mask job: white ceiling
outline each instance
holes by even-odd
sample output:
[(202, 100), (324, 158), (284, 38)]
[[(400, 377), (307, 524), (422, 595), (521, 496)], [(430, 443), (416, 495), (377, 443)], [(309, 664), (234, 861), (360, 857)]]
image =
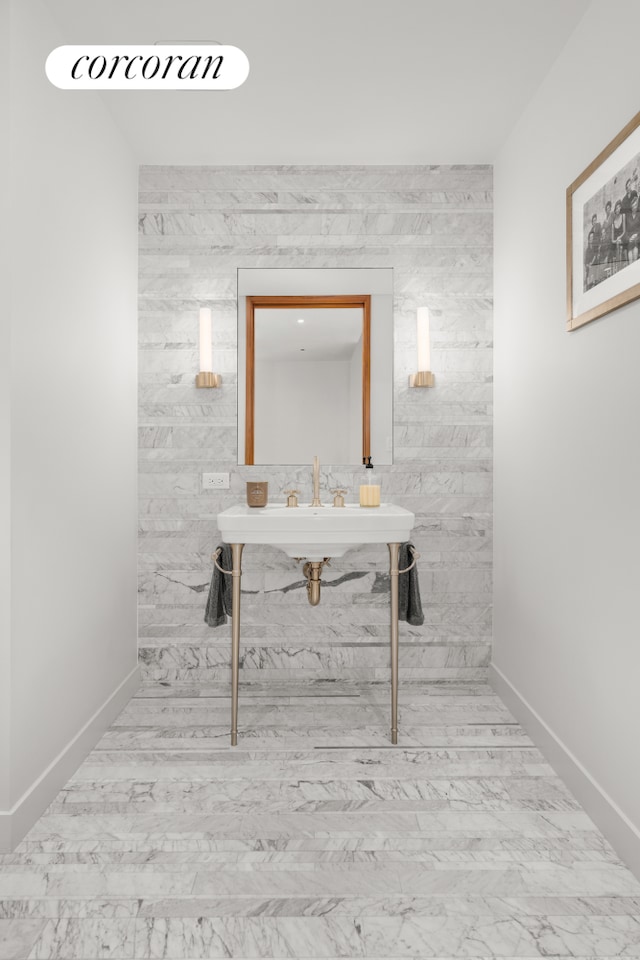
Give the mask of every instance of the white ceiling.
[(252, 66), (245, 85), (230, 92), (115, 92), (104, 95), (116, 120), (142, 164), (375, 164), (489, 163), (590, 3), (586, 0), (318, 0), (47, 0), (65, 43), (151, 43), (157, 41), (216, 41), (242, 47)]
[(362, 308), (288, 308), (280, 309), (255, 307), (255, 347), (256, 361), (350, 361), (356, 348), (362, 354), (362, 336), (363, 314)]

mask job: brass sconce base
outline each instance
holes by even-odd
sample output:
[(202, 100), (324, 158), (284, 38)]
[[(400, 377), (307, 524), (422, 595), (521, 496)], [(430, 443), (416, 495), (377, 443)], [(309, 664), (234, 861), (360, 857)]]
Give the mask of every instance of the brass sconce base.
[(221, 376), (211, 372), (199, 372), (195, 378), (195, 383), (197, 388), (217, 388), (221, 386)]
[(421, 371), (415, 374), (409, 376), (409, 383), (410, 387), (433, 387), (435, 384), (435, 378), (434, 374), (428, 371)]

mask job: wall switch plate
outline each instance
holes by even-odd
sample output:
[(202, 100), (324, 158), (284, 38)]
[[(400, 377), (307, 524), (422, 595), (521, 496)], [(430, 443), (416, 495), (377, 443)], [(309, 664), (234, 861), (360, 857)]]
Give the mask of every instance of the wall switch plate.
[(202, 473), (202, 486), (204, 490), (213, 489), (229, 489), (230, 484), (229, 473)]

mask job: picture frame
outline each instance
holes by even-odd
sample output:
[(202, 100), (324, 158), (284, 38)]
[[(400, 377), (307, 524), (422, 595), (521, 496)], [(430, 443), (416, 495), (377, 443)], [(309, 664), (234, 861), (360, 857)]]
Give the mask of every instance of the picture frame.
[(566, 190), (567, 313), (567, 331), (572, 331), (640, 297), (640, 111), (632, 119)]

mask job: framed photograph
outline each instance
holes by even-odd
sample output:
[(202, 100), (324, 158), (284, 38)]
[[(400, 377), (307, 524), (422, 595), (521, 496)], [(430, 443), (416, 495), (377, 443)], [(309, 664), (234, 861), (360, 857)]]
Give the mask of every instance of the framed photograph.
[(640, 114), (639, 112), (567, 189), (567, 329), (571, 331), (640, 297)]

